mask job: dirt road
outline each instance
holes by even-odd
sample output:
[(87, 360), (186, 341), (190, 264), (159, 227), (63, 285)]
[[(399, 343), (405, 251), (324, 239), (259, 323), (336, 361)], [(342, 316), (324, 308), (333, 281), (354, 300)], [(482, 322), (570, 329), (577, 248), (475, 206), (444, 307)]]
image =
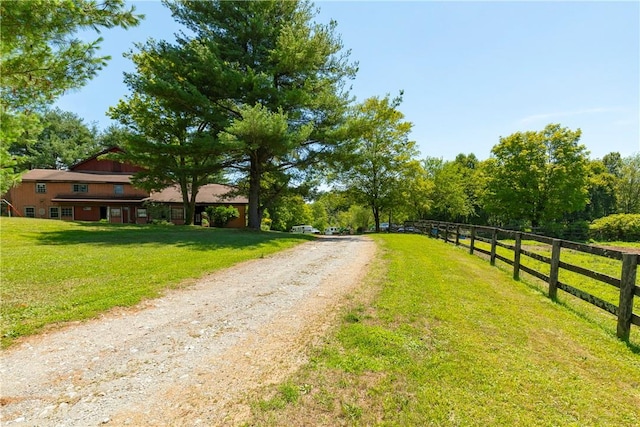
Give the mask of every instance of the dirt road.
[(364, 236), (324, 237), (278, 254), (238, 265), (205, 278), (190, 288), (172, 292), (159, 299), (148, 301), (134, 309), (112, 311), (101, 318), (31, 338), (0, 354), (1, 425), (41, 426), (154, 425), (234, 425), (249, 411), (242, 398), (247, 391), (282, 379), (305, 361), (305, 349), (327, 330), (348, 293), (357, 287), (375, 254), (375, 244)]

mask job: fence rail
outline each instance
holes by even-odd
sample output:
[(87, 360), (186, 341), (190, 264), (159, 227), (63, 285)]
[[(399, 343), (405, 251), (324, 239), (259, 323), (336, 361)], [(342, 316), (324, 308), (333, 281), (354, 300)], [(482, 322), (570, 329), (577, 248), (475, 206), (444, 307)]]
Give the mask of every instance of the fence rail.
[[(491, 227), (433, 221), (405, 222), (405, 227), (412, 227), (420, 232), (469, 249), (469, 254), (480, 253), (488, 256), (491, 264), (495, 265), (496, 259), (512, 266), (514, 279), (519, 279), (521, 271), (531, 275), (547, 283), (549, 297), (556, 300), (559, 289), (610, 313), (617, 316), (617, 336), (624, 341), (629, 341), (631, 325), (640, 326), (640, 317), (633, 312), (634, 296), (640, 296), (640, 287), (636, 286), (637, 269), (640, 258), (640, 254), (631, 253), (542, 236), (535, 234)], [(580, 266), (561, 261), (560, 257), (562, 248), (601, 257), (622, 261), (622, 267), (618, 278)], [(619, 289), (619, 300), (617, 305), (589, 293), (570, 284), (559, 281), (559, 273), (561, 269), (586, 277)], [(522, 248), (522, 240), (530, 240), (551, 246), (551, 258)], [(550, 266), (548, 274), (521, 264), (522, 255)], [(497, 253), (497, 246), (514, 252), (512, 258)], [(482, 242), (491, 246), (490, 250), (478, 247), (477, 242)], [(501, 242), (506, 238), (515, 240), (515, 244)]]

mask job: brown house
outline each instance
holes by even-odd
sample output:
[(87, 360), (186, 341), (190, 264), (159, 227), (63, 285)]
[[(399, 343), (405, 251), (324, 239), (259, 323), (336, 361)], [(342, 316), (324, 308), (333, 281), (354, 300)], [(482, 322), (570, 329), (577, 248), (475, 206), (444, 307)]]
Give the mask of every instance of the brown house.
[[(11, 205), (14, 214), (26, 217), (84, 221), (95, 221), (106, 220), (112, 223), (148, 223), (151, 219), (147, 203), (166, 204), (170, 209), (170, 218), (165, 218), (176, 224), (184, 224), (185, 218), (181, 194), (177, 188), (170, 187), (160, 192), (151, 194), (144, 190), (136, 187), (131, 182), (132, 175), (141, 169), (136, 166), (99, 158), (101, 155), (120, 150), (113, 147), (71, 167), (69, 171), (42, 169), (29, 170), (22, 177), (22, 182), (10, 190), (5, 197)], [(200, 222), (200, 213), (209, 205), (233, 205), (240, 213), (240, 217), (227, 226), (240, 228), (245, 226), (245, 207), (248, 199), (242, 197), (224, 198), (230, 187), (217, 184), (212, 184), (202, 187), (197, 197), (196, 220)]]
[[(236, 228), (241, 228), (246, 226), (246, 206), (248, 202), (245, 196), (227, 196), (231, 189), (229, 186), (218, 184), (210, 184), (201, 186), (196, 196), (195, 219), (195, 224), (201, 224), (202, 219), (201, 214), (208, 206), (226, 206), (230, 205), (238, 209), (239, 217), (232, 220), (227, 224), (227, 227)], [(144, 201), (170, 206), (170, 211), (171, 221), (177, 224), (184, 223), (184, 214), (182, 194), (178, 186), (168, 187), (159, 192), (154, 192)]]

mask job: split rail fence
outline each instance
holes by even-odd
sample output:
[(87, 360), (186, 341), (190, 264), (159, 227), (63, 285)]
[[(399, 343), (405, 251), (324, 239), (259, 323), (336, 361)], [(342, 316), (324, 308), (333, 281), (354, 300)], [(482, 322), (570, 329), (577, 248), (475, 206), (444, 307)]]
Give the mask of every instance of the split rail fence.
[[(640, 254), (630, 253), (589, 245), (528, 233), (491, 227), (432, 221), (405, 222), (405, 229), (412, 227), (417, 231), (469, 249), (469, 254), (480, 253), (489, 257), (491, 265), (495, 265), (496, 259), (513, 266), (513, 278), (518, 280), (522, 271), (548, 283), (548, 296), (555, 300), (559, 289), (617, 316), (617, 337), (625, 341), (629, 340), (631, 325), (640, 326), (640, 316), (634, 313), (634, 296), (640, 296), (640, 287), (636, 286), (637, 267), (640, 259)], [(561, 261), (560, 257), (562, 248), (601, 257), (622, 261), (620, 276), (615, 277), (579, 266)], [(618, 306), (612, 303), (559, 280), (559, 274), (562, 269), (575, 273), (619, 289)], [(539, 242), (551, 246), (551, 257), (523, 248), (522, 240)], [(548, 274), (522, 264), (522, 256), (550, 265)], [(497, 254), (498, 246), (514, 252), (512, 258)], [(490, 249), (481, 248), (476, 242), (483, 242), (490, 245)], [(513, 240), (514, 244), (504, 242), (500, 240)]]

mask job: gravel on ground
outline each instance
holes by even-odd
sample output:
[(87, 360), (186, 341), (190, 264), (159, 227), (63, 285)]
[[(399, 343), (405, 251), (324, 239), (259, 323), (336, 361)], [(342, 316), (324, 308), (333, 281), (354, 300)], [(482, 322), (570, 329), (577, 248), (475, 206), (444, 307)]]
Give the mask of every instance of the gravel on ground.
[(351, 293), (361, 284), (368, 265), (373, 262), (376, 246), (372, 240), (362, 236), (324, 236), (278, 254), (246, 262), (205, 277), (186, 289), (169, 292), (159, 299), (149, 300), (131, 309), (114, 309), (97, 319), (68, 325), (60, 329), (28, 338), (0, 353), (0, 424), (5, 425), (34, 426), (92, 426), (237, 425), (251, 410), (243, 397), (250, 391), (282, 380), (305, 362), (308, 348), (319, 340), (335, 322), (335, 317)]

